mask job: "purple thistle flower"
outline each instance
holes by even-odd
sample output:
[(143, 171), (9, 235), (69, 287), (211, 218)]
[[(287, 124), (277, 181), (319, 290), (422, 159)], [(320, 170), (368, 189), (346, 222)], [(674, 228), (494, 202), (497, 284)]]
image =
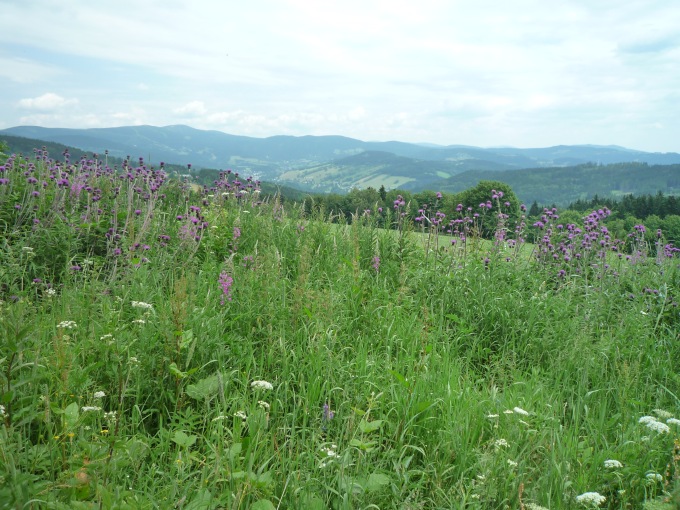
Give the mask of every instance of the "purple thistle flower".
[(328, 422), (329, 422), (334, 418), (335, 414), (330, 408), (329, 404), (328, 403), (324, 403), (323, 407), (322, 416), (322, 424), (323, 422), (322, 429), (326, 430)]
[(223, 293), (220, 304), (224, 305), (226, 301), (232, 301), (231, 288), (233, 284), (233, 278), (225, 271), (220, 273), (218, 281), (219, 284)]

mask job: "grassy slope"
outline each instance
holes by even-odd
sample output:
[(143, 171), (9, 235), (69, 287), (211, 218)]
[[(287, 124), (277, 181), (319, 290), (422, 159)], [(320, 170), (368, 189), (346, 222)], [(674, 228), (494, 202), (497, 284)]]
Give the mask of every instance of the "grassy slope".
[[(678, 286), (677, 259), (659, 268), (651, 257), (603, 271), (578, 273), (576, 264), (562, 280), (551, 263), (517, 262), (516, 253), (488, 242), (424, 253), (419, 236), (378, 229), (367, 219), (343, 228), (300, 216), (298, 208), (221, 199), (209, 205), (173, 184), (163, 184), (164, 198), (145, 200), (131, 185), (98, 201), (99, 219), (81, 217), (88, 202), (54, 188), (32, 199), (19, 168), (2, 188), (2, 250), (1, 367), (5, 425), (1, 428), (0, 499), (18, 507), (36, 498), (52, 508), (129, 506), (135, 508), (377, 508), (513, 508), (532, 503), (555, 509), (574, 508), (576, 495), (596, 490), (608, 499), (603, 508), (635, 508), (675, 487), (673, 444), (680, 431), (672, 422), (668, 433), (654, 432), (638, 419), (658, 409), (680, 416), (676, 298)], [(193, 203), (208, 224), (198, 242), (186, 236)], [(102, 244), (114, 208), (120, 212), (117, 244)], [(42, 221), (36, 229), (30, 220), (33, 202)], [(253, 388), (256, 379), (271, 382), (272, 390)], [(619, 459), (622, 468), (605, 469), (604, 460)], [(37, 164), (36, 174), (49, 173), (49, 165)], [(96, 187), (107, 190), (107, 176)], [(658, 472), (661, 482), (645, 477)]]

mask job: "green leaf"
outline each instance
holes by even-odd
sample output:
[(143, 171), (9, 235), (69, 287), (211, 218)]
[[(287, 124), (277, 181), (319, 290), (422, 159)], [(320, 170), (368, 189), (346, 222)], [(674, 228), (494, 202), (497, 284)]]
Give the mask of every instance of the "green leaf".
[(390, 370), (389, 372), (392, 376), (396, 378), (398, 382), (402, 384), (403, 386), (407, 387), (409, 386), (408, 382), (404, 376), (398, 372), (394, 371), (395, 370)]
[(78, 420), (79, 416), (79, 407), (77, 403), (73, 402), (66, 407), (64, 411), (65, 424), (67, 428), (73, 428), (76, 424)]
[(446, 314), (445, 317), (455, 323), (460, 324), (462, 321), (457, 315), (453, 314)]
[(250, 510), (276, 510), (276, 506), (269, 500), (265, 499), (255, 502), (252, 506), (251, 504)]
[(188, 435), (183, 431), (175, 431), (172, 441), (179, 445), (181, 447), (188, 448), (195, 444), (197, 437), (196, 435)]
[(382, 426), (384, 420), (376, 420), (368, 422), (363, 419), (359, 424), (359, 430), (363, 433), (370, 433), (379, 430)]
[(195, 384), (187, 385), (186, 392), (188, 396), (196, 400), (206, 400), (216, 395), (219, 389), (219, 378), (217, 375), (213, 375), (200, 380)]
[(266, 471), (257, 475), (256, 476), (253, 481), (255, 485), (262, 489), (267, 487), (273, 485), (274, 481), (273, 477), (270, 471)]
[(368, 476), (365, 486), (365, 490), (371, 492), (377, 491), (390, 484), (390, 479), (388, 475), (380, 473), (374, 473)]
[(182, 332), (182, 338), (180, 342), (180, 350), (183, 350), (187, 348), (191, 343), (194, 339), (193, 330), (187, 330)]
[(433, 405), (433, 402), (429, 401), (420, 401), (416, 403), (415, 403), (413, 407), (416, 415), (422, 413), (428, 409)]
[(367, 452), (372, 450), (376, 442), (372, 441), (367, 441), (365, 442), (355, 438), (356, 439), (352, 439), (349, 443), (350, 446), (353, 446)]
[(173, 362), (168, 367), (171, 373), (175, 376), (181, 379), (186, 378), (188, 374), (180, 370), (175, 362)]
[(241, 443), (234, 443), (228, 450), (228, 456), (231, 462), (233, 463), (235, 459), (239, 456), (242, 451), (242, 447), (243, 448)]
[(184, 510), (212, 510), (218, 506), (219, 502), (218, 498), (214, 498), (208, 489), (201, 489), (196, 495), (186, 506), (182, 506)]
[(306, 494), (301, 497), (301, 504), (300, 508), (303, 508), (307, 510), (326, 510), (327, 507), (322, 499), (318, 496), (314, 494)]

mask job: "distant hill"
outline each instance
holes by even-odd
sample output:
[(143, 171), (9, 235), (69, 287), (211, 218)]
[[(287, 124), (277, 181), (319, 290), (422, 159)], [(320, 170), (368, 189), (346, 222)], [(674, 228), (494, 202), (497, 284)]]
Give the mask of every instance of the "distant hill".
[(84, 156), (91, 156), (91, 154), (79, 149), (73, 147), (69, 147), (63, 144), (52, 142), (16, 136), (11, 136), (0, 133), (0, 140), (4, 141), (9, 147), (11, 153), (20, 154), (27, 156), (32, 155), (35, 149), (46, 150), (51, 158), (59, 160), (63, 160), (62, 155), (67, 149), (72, 160), (79, 159)]
[(575, 201), (591, 198), (595, 195), (605, 198), (616, 198), (628, 194), (655, 194), (660, 191), (667, 195), (680, 195), (680, 164), (666, 165), (649, 165), (645, 163), (618, 163), (606, 165), (585, 164), (574, 166), (516, 170), (511, 172), (485, 171), (468, 171), (432, 184), (434, 189), (444, 192), (456, 193), (475, 186), (481, 180), (497, 180), (508, 184), (520, 199), (526, 203), (552, 204), (565, 205)]
[[(14, 136), (0, 134), (0, 140), (8, 144), (10, 154), (22, 154), (26, 156), (32, 155), (35, 149), (46, 150), (50, 158), (60, 161), (65, 161), (64, 153), (68, 150), (70, 161), (75, 162), (84, 157), (89, 159), (93, 157), (93, 152), (88, 152), (59, 143)], [(260, 186), (264, 196), (278, 195), (288, 200), (303, 200), (308, 194), (300, 190), (276, 183), (263, 181)], [(197, 184), (210, 186), (219, 173), (215, 170), (207, 170), (190, 173)], [(169, 163), (164, 166), (169, 175), (177, 177), (188, 174), (186, 167)], [(122, 166), (123, 158), (104, 155), (102, 150), (98, 156), (102, 161), (106, 160), (110, 167)], [(138, 155), (132, 163), (137, 164)]]
[(507, 165), (481, 160), (419, 160), (380, 151), (367, 151), (355, 155), (308, 167), (286, 171), (278, 176), (278, 181), (317, 192), (346, 192), (353, 188), (363, 188), (372, 187), (378, 189), (381, 185), (388, 189), (401, 189), (418, 191), (429, 187), (434, 183), (473, 168), (477, 170), (507, 170)]
[[(561, 145), (553, 147), (522, 149), (507, 147), (485, 148), (456, 145), (443, 146), (397, 142), (368, 142), (342, 136), (277, 136), (257, 138), (196, 129), (186, 126), (171, 126), (132, 126), (111, 128), (73, 129), (21, 126), (0, 130), (0, 137), (17, 136), (36, 140), (36, 145), (52, 142), (75, 147), (90, 153), (108, 150), (111, 157), (143, 157), (149, 164), (172, 163), (184, 166), (191, 164), (194, 169), (231, 169), (261, 180), (316, 192), (345, 192), (354, 187), (399, 188), (415, 191), (427, 189), (459, 189), (467, 183), (490, 178), (522, 187), (528, 192), (516, 191), (520, 196), (540, 198), (545, 202), (577, 199), (598, 189), (597, 193), (622, 193), (628, 189), (635, 193), (657, 192), (674, 193), (675, 188), (664, 182), (661, 168), (643, 178), (635, 173), (648, 172), (657, 165), (680, 165), (680, 153), (649, 153), (616, 146), (582, 145)], [(636, 185), (617, 187), (617, 178), (623, 178), (625, 171), (611, 169), (611, 181), (602, 177), (603, 167), (624, 163), (647, 164), (651, 167), (630, 166), (625, 168), (637, 175), (628, 179)], [(669, 169), (670, 175), (678, 169)]]

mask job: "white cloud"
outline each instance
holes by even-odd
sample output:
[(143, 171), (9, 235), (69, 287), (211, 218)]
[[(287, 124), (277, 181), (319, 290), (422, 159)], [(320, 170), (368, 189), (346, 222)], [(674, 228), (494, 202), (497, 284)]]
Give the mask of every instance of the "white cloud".
[(184, 117), (188, 117), (201, 116), (206, 114), (207, 112), (204, 102), (195, 100), (188, 103), (181, 107), (174, 109), (173, 112), (177, 115)]
[(78, 100), (74, 98), (68, 99), (54, 93), (49, 92), (34, 98), (26, 98), (19, 100), (18, 105), (20, 108), (32, 110), (44, 111), (48, 112), (58, 110), (71, 105), (77, 104)]
[[(0, 20), (0, 49), (0, 64), (0, 107), (9, 126), (28, 113), (63, 113), (62, 117), (31, 117), (55, 125), (60, 121), (74, 128), (99, 122), (103, 125), (189, 123), (195, 126), (257, 136), (280, 134), (341, 134), (366, 139), (395, 139), (453, 144), (537, 146), (564, 143), (613, 143), (651, 150), (679, 150), (676, 133), (680, 130), (676, 76), (680, 76), (680, 4), (671, 0), (652, 2), (647, 0), (546, 2), (539, 0), (453, 2), (446, 0), (353, 0), (311, 3), (305, 0), (260, 0), (241, 2), (164, 0), (101, 2), (70, 0), (55, 10), (52, 0), (32, 0), (28, 2), (5, 2)], [(44, 90), (57, 90), (65, 96), (43, 94)], [(16, 24), (15, 19), (32, 19), (30, 24)]]

